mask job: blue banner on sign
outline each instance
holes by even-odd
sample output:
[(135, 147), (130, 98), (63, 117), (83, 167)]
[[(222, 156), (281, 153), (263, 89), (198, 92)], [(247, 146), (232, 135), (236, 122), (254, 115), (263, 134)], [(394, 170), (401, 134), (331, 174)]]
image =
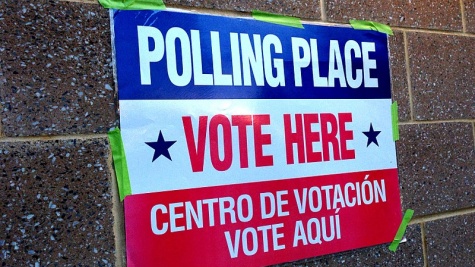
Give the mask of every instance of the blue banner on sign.
[(305, 29), (301, 29), (262, 22), (251, 19), (239, 19), (208, 15), (200, 15), (162, 11), (119, 11), (114, 11), (115, 47), (117, 72), (120, 100), (147, 99), (359, 99), (386, 99), (391, 97), (390, 75), (387, 42), (387, 35), (373, 31), (357, 30), (347, 27), (333, 27), (304, 24)]

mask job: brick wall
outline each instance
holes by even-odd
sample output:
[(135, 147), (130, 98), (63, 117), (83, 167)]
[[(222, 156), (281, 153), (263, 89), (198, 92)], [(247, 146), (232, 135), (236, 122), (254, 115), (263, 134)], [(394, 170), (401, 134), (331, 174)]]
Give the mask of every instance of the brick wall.
[[(0, 2), (0, 201), (0, 266), (125, 266), (123, 217), (112, 170), (111, 155), (106, 133), (110, 128), (118, 125), (117, 103), (112, 67), (108, 11), (92, 0), (83, 0), (79, 2), (4, 0)], [(209, 12), (218, 10), (231, 16), (237, 13), (246, 14), (255, 9), (299, 17), (304, 20), (345, 23), (354, 18), (376, 21), (391, 25), (396, 34), (390, 38), (393, 91), (394, 99), (398, 101), (401, 139), (397, 143), (403, 209), (415, 209), (415, 215), (406, 233), (407, 240), (394, 254), (384, 245), (286, 264), (287, 266), (475, 266), (475, 0), (396, 1), (352, 0), (291, 1), (287, 0), (254, 1), (194, 0), (169, 0), (166, 5), (188, 9), (202, 9)]]

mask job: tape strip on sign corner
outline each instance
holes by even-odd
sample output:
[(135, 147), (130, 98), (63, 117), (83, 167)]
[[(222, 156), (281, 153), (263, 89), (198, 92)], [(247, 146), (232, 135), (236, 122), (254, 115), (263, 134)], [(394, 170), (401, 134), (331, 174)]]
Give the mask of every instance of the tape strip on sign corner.
[(395, 237), (389, 247), (389, 250), (395, 252), (403, 238), (403, 236), (410, 221), (414, 213), (414, 210), (410, 209), (407, 209), (405, 213), (401, 223), (399, 227)]
[(392, 103), (391, 108), (392, 126), (393, 141), (398, 141), (399, 139), (399, 130), (398, 109), (398, 105), (397, 101), (396, 101)]
[(108, 135), (111, 148), (116, 176), (118, 185), (120, 200), (122, 201), (127, 195), (131, 195), (131, 188), (126, 159), (125, 152), (123, 145), (120, 129), (116, 127), (116, 128), (108, 132)]
[(350, 22), (351, 26), (355, 29), (362, 30), (372, 30), (388, 34), (389, 35), (393, 35), (393, 32), (390, 26), (376, 22), (371, 21), (359, 20), (350, 20)]
[(252, 13), (253, 18), (260, 21), (277, 24), (292, 27), (303, 29), (305, 29), (304, 28), (299, 18), (280, 15), (261, 11), (257, 10), (253, 10)]
[(99, 0), (99, 2), (104, 8), (108, 8), (124, 10), (164, 10), (167, 8), (162, 0)]

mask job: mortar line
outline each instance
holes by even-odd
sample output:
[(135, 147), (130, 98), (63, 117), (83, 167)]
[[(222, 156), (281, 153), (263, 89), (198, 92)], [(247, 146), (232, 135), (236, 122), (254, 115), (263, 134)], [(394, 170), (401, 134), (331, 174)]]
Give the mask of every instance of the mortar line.
[[(5, 138), (5, 135), (3, 131), (3, 126), (2, 119), (0, 116), (0, 138), (1, 140), (4, 136)], [(4, 82), (0, 82), (0, 86), (3, 87), (5, 86)], [(3, 106), (0, 102), (0, 109), (4, 110), (3, 109)]]
[(427, 245), (425, 229), (425, 223), (420, 223), (421, 231), (422, 250), (423, 253), (424, 267), (428, 267), (428, 262)]
[(215, 15), (228, 16), (240, 18), (252, 18), (252, 14), (250, 10), (249, 12), (239, 11), (227, 10), (209, 9), (201, 7), (189, 7), (180, 5), (172, 4), (168, 5), (167, 3), (166, 7), (169, 8), (188, 11), (195, 12), (199, 14), (208, 14)]
[(473, 122), (472, 125), (473, 134), (474, 148), (475, 150), (475, 122)]
[(403, 32), (404, 50), (405, 56), (406, 76), (408, 88), (409, 103), (410, 109), (410, 121), (414, 121), (413, 97), (412, 92), (412, 86), (411, 75), (409, 57), (409, 53), (407, 33), (404, 30)]
[(466, 16), (465, 9), (464, 0), (460, 0), (461, 15), (462, 21), (462, 29), (464, 33), (467, 33), (467, 27)]
[[(435, 29), (429, 29), (417, 28), (405, 27), (391, 26), (391, 30), (410, 32), (423, 33), (436, 34), (447, 35), (460, 36), (471, 37), (475, 37), (475, 33), (466, 33), (458, 31), (443, 30)], [(341, 22), (340, 24), (336, 23), (331, 23), (337, 25), (341, 25)], [(331, 22), (326, 22), (329, 23)]]
[(450, 35), (465, 36), (474, 37), (475, 35), (475, 34), (471, 33), (467, 33), (459, 31), (451, 30), (436, 29), (416, 28), (409, 27), (395, 26), (391, 26), (391, 29), (394, 30), (404, 31), (411, 32), (426, 33), (437, 34)]
[(93, 4), (99, 4), (98, 0), (97, 1), (87, 0), (60, 0), (58, 1), (67, 2), (74, 2), (78, 3)]
[(474, 120), (468, 119), (459, 119), (457, 120), (444, 120), (426, 121), (413, 121), (399, 122), (399, 125), (406, 125), (423, 124), (431, 124), (450, 123), (474, 123)]
[[(181, 5), (166, 4), (167, 8), (174, 8), (184, 10), (209, 14), (215, 14), (231, 16), (238, 17), (251, 17), (251, 11), (241, 12), (229, 10), (217, 10), (198, 7), (189, 7)], [(425, 29), (405, 27), (391, 26), (391, 29), (395, 30), (411, 32), (416, 32), (438, 34), (450, 35), (471, 37), (475, 37), (475, 33), (468, 33), (455, 31), (434, 29)], [(326, 21), (327, 17), (324, 21), (318, 20), (300, 19), (304, 23), (334, 26), (349, 26), (349, 22), (347, 23), (342, 23), (330, 22)], [(74, 2), (90, 4), (100, 4), (96, 1), (80, 0), (58, 0), (64, 2)], [(326, 17), (326, 11), (325, 14)], [(323, 17), (320, 18), (323, 19)]]
[(444, 219), (462, 215), (475, 214), (475, 207), (470, 207), (472, 208), (468, 208), (457, 210), (434, 214), (421, 216), (422, 217), (416, 217), (411, 220), (409, 224), (410, 225), (427, 222)]
[[(172, 4), (166, 4), (165, 2), (167, 9), (172, 8), (184, 10), (189, 11), (209, 14), (222, 15), (230, 15), (236, 17), (251, 17), (251, 12), (244, 12), (228, 10), (222, 10), (210, 9), (199, 7), (195, 7), (187, 6)], [(58, 0), (61, 2), (72, 2), (90, 4), (96, 4), (100, 5), (99, 0), (95, 1), (91, 0)]]
[(396, 30), (411, 32), (422, 33), (438, 34), (445, 35), (461, 36), (470, 37), (475, 37), (475, 34), (473, 33), (457, 31), (444, 30), (434, 29), (413, 28), (407, 27), (402, 27), (392, 26), (391, 29)]
[(108, 158), (107, 163), (110, 174), (111, 181), (112, 201), (112, 212), (114, 220), (113, 227), (114, 238), (115, 244), (115, 260), (116, 258), (115, 265), (117, 267), (125, 267), (125, 242), (124, 223), (124, 219), (123, 206), (120, 201), (120, 197), (118, 191), (118, 186), (114, 168), (113, 163), (112, 151), (109, 148)]
[(320, 0), (321, 17), (321, 21), (322, 21), (326, 22), (327, 20), (326, 7), (325, 2), (327, 1), (323, 0)]
[(5, 137), (4, 133), (3, 132), (3, 127), (1, 119), (0, 120), (0, 140), (4, 139)]
[(0, 138), (0, 143), (9, 142), (16, 142), (37, 141), (45, 141), (66, 140), (72, 140), (76, 139), (83, 140), (87, 139), (108, 138), (107, 134), (75, 134), (73, 135), (64, 135), (42, 136), (37, 136), (15, 137), (4, 137)]

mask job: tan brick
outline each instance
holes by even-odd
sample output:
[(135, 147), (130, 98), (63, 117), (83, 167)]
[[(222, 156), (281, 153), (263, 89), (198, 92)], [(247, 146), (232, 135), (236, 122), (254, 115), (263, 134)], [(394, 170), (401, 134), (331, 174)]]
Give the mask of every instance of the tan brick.
[(437, 34), (419, 33), (408, 33), (408, 46), (410, 63), (414, 116), (415, 120), (437, 120), (460, 119), (475, 119), (475, 56), (475, 37), (469, 37)]
[(327, 20), (337, 22), (347, 22), (351, 19), (359, 19), (376, 21), (393, 26), (409, 27), (414, 28), (439, 29), (443, 30), (462, 31), (462, 21), (459, 1), (447, 0), (426, 1), (408, 0), (385, 1), (375, 0), (327, 0)]
[(475, 206), (475, 166), (474, 162), (475, 154), (473, 131), (471, 123), (430, 123), (432, 124), (402, 125), (400, 129), (401, 139), (397, 142), (398, 156), (398, 162), (403, 209), (414, 209), (417, 216), (432, 214)]
[(87, 140), (68, 140), (13, 142), (0, 143), (0, 213), (2, 217), (0, 221), (0, 261), (2, 266), (34, 266), (38, 262), (40, 266), (114, 266), (115, 255), (110, 174), (107, 166), (108, 144), (106, 139), (99, 138)]
[(0, 1), (1, 18), (0, 25), (0, 101), (3, 130), (6, 136), (23, 136), (86, 133), (104, 133), (111, 127), (117, 124), (116, 108), (110, 39), (109, 15), (107, 10), (96, 4), (91, 4), (51, 1), (8, 1)]
[(475, 0), (464, 0), (464, 4), (466, 17), (466, 22), (467, 32), (474, 33), (475, 33)]
[(425, 223), (428, 260), (428, 266), (475, 266), (475, 214), (459, 216)]

